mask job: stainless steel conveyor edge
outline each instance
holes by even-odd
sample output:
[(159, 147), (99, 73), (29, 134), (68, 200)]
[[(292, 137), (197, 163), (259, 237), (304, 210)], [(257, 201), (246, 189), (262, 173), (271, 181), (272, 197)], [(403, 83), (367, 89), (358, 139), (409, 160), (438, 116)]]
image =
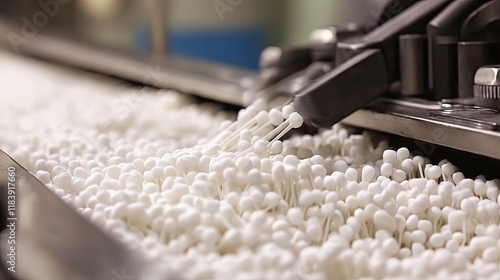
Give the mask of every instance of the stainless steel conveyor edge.
[[(10, 249), (14, 251), (14, 267), (15, 272), (10, 274), (16, 279), (51, 279), (55, 280), (76, 279), (114, 279), (118, 275), (131, 275), (136, 279), (158, 280), (167, 279), (165, 272), (152, 275), (159, 278), (144, 278), (153, 267), (149, 266), (139, 254), (131, 251), (79, 214), (48, 189), (45, 185), (2, 150), (0, 150), (0, 205), (2, 212), (2, 218), (0, 230), (5, 229), (7, 233), (13, 231), (15, 243), (9, 242), (4, 238), (13, 234), (3, 235), (0, 240), (2, 265), (8, 265), (5, 258), (10, 258), (7, 254)], [(16, 202), (13, 207), (8, 208), (9, 200)], [(12, 230), (6, 225), (15, 226)]]

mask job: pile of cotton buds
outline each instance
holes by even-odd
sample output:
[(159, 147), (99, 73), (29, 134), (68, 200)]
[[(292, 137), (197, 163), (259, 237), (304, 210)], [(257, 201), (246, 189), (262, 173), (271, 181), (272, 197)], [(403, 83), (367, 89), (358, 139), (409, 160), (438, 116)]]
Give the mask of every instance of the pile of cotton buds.
[[(267, 111), (261, 100), (241, 111), (234, 122), (208, 108), (189, 105), (188, 99), (172, 92), (147, 93), (130, 113), (128, 125), (116, 125), (105, 131), (98, 131), (91, 125), (103, 118), (122, 123), (119, 112), (106, 110), (106, 105), (121, 97), (101, 92), (89, 100), (89, 92), (82, 90), (76, 94), (71, 93), (73, 87), (90, 87), (90, 78), (80, 78), (57, 95), (65, 103), (73, 98), (82, 98), (70, 111), (86, 121), (84, 127), (75, 118), (57, 119), (58, 126), (65, 129), (37, 129), (37, 134), (26, 134), (0, 120), (3, 131), (0, 140), (17, 139), (7, 146), (8, 152), (20, 161), (54, 192), (84, 216), (131, 248), (143, 253), (150, 261), (162, 264), (183, 279), (356, 279), (360, 278), (389, 279), (455, 279), (500, 279), (500, 181), (478, 177), (474, 179), (465, 178), (456, 166), (445, 160), (435, 165), (422, 156), (412, 156), (407, 148), (390, 149), (385, 140), (374, 144), (368, 133), (353, 134), (339, 125), (312, 135), (297, 135), (281, 140), (287, 132), (302, 125), (302, 117), (294, 111), (293, 104)], [(54, 97), (54, 92), (36, 89), (30, 98), (32, 105), (24, 108), (42, 115), (50, 113), (36, 103)], [(0, 98), (15, 91), (15, 78), (9, 92), (0, 84)], [(163, 126), (170, 128), (169, 137), (153, 131)], [(165, 106), (172, 100), (177, 108), (157, 106), (159, 100), (165, 100)], [(143, 114), (138, 108), (154, 108), (150, 114)], [(11, 69), (0, 65), (0, 73), (8, 72), (13, 76)], [(189, 133), (198, 133), (199, 141), (194, 143)], [(90, 144), (84, 134), (96, 140)], [(86, 109), (94, 105), (92, 115)], [(124, 91), (118, 87), (112, 91)]]

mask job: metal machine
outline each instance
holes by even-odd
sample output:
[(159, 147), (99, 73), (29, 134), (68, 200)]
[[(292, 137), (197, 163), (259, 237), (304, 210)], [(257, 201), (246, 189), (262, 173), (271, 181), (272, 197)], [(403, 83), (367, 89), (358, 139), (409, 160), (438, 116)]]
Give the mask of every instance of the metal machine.
[[(382, 1), (379, 15), (370, 22), (320, 28), (311, 32), (310, 43), (304, 46), (269, 47), (262, 52), (259, 73), (230, 67), (165, 55), (161, 51), (165, 33), (160, 9), (149, 8), (151, 53), (138, 53), (95, 46), (83, 37), (58, 30), (62, 21), (72, 16), (70, 12), (31, 37), (26, 24), (19, 20), (23, 15), (17, 12), (32, 12), (32, 8), (19, 9), (12, 1), (8, 1), (11, 16), (0, 16), (0, 39), (7, 47), (21, 53), (157, 87), (171, 88), (228, 104), (244, 107), (257, 98), (268, 98), (270, 107), (293, 101), (295, 107), (305, 118), (308, 124), (317, 127), (327, 127), (339, 122), (355, 127), (379, 131), (404, 138), (417, 146), (415, 151), (427, 156), (434, 152), (434, 145), (468, 153), (466, 158), (476, 155), (499, 166), (500, 152), (500, 0), (453, 0), (432, 1), (393, 0)], [(161, 1), (146, 1), (152, 5), (161, 5)]]
[[(499, 1), (476, 0), (472, 1), (402, 1), (382, 1), (378, 18), (365, 23), (321, 28), (311, 33), (311, 43), (305, 46), (269, 47), (262, 52), (260, 73), (162, 54), (157, 42), (165, 42), (165, 32), (158, 32), (164, 21), (158, 19), (160, 9), (149, 8), (145, 10), (150, 26), (151, 53), (141, 53), (96, 46), (76, 29), (59, 29), (75, 7), (61, 5), (60, 9), (68, 9), (69, 15), (59, 16), (30, 38), (30, 26), (18, 20), (22, 15), (6, 17), (1, 21), (2, 39), (8, 48), (19, 52), (153, 86), (171, 88), (229, 104), (244, 106), (259, 96), (275, 101), (276, 96), (286, 96), (285, 100), (293, 99), (297, 108), (313, 126), (329, 126), (339, 121), (351, 125), (391, 133), (493, 158), (500, 159), (500, 150), (496, 148), (499, 139), (498, 67), (482, 67), (500, 63)], [(35, 9), (17, 9), (12, 3), (11, 11), (29, 13)], [(145, 1), (152, 5), (161, 5), (162, 1)], [(445, 139), (434, 134), (446, 134)]]

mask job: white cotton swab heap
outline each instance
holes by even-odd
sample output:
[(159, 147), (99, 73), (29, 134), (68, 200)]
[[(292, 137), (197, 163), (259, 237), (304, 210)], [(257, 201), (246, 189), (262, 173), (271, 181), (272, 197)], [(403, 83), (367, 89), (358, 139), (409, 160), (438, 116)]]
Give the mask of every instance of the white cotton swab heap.
[[(237, 121), (227, 127), (210, 143), (205, 146), (205, 150), (211, 146), (215, 146), (220, 147), (221, 152), (236, 152), (238, 157), (248, 154), (250, 152), (254, 152), (259, 155), (272, 153), (277, 154), (283, 150), (281, 142), (276, 142), (292, 129), (301, 127), (303, 123), (303, 119), (298, 113), (294, 112), (293, 104), (284, 105), (281, 111), (273, 107), (269, 112), (261, 110), (264, 105), (263, 100), (258, 100), (257, 102), (242, 110)], [(249, 116), (252, 112), (254, 116)]]

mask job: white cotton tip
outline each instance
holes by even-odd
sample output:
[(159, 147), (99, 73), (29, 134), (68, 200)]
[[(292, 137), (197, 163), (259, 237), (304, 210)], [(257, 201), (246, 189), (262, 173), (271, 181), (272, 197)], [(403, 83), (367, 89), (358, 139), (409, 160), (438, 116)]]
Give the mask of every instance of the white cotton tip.
[(253, 145), (254, 149), (254, 152), (259, 155), (265, 152), (267, 148), (268, 142), (264, 140), (259, 140)]
[(413, 157), (413, 162), (414, 162), (416, 166), (422, 165), (422, 167), (425, 163), (425, 159), (421, 156), (417, 156), (419, 155)]
[(472, 179), (466, 178), (467, 179), (463, 179), (458, 185), (461, 187), (459, 188), (465, 189), (474, 190), (474, 181)]
[(381, 176), (382, 175), (386, 177), (390, 177), (392, 175), (393, 171), (393, 166), (392, 164), (388, 162), (384, 162), (381, 166), (380, 168), (381, 172)]
[(294, 112), (289, 115), (288, 120), (292, 128), (297, 128), (301, 127), (304, 121), (301, 115), (295, 112)]
[(465, 212), (469, 217), (472, 217), (476, 215), (477, 209), (477, 205), (470, 199), (463, 199), (461, 202), (460, 206), (461, 210)]
[(395, 181), (400, 183), (402, 182), (406, 179), (406, 175), (407, 175), (403, 170), (399, 169), (395, 169), (393, 170), (392, 179), (395, 180)]
[(417, 229), (419, 219), (417, 215), (413, 214), (408, 217), (406, 221), (406, 229), (410, 231), (413, 231)]
[(244, 157), (241, 157), (237, 159), (235, 164), (239, 171), (246, 172), (251, 171), (249, 170), (253, 168), (252, 163), (248, 158)]
[(283, 143), (281, 141), (277, 140), (278, 141), (274, 141), (271, 145), (271, 152), (274, 154), (281, 154), (283, 150)]
[(460, 182), (465, 179), (465, 178), (462, 172), (455, 172), (452, 176), (453, 182), (457, 185), (459, 185)]
[(415, 169), (415, 167), (412, 159), (408, 158), (406, 158), (401, 162), (400, 169), (404, 171), (405, 173), (410, 174), (414, 173)]
[(382, 210), (377, 210), (374, 215), (374, 220), (375, 226), (377, 229), (381, 229), (385, 230), (391, 234), (396, 230), (397, 226), (395, 218), (388, 214), (386, 211)]
[(450, 229), (452, 232), (456, 232), (457, 231), (462, 230), (463, 225), (465, 220), (465, 212), (459, 210), (451, 212), (448, 216), (448, 224), (450, 225)]
[(252, 131), (249, 129), (244, 129), (240, 131), (239, 136), (240, 134), (240, 139), (246, 141), (250, 142), (252, 139), (252, 135), (253, 137)]
[(440, 176), (441, 178), (442, 172), (441, 167), (435, 165), (427, 169), (426, 176), (426, 177), (430, 179), (437, 180)]
[(385, 162), (392, 163), (392, 164), (396, 163), (397, 157), (397, 152), (393, 150), (385, 150), (383, 153), (383, 161)]
[(103, 189), (113, 190), (117, 190), (121, 189), (121, 185), (119, 181), (115, 179), (104, 179), (106, 180), (102, 181), (101, 186)]
[(288, 104), (284, 106), (283, 107), (281, 111), (283, 118), (288, 119), (291, 114), (295, 112), (295, 110), (293, 106), (294, 105)]
[(356, 169), (349, 167), (345, 172), (345, 176), (348, 182), (349, 181), (357, 181), (358, 177), (358, 173)]
[(424, 245), (420, 243), (413, 243), (411, 246), (411, 248), (413, 256), (420, 256), (426, 249)]
[(397, 160), (402, 161), (409, 158), (410, 157), (410, 153), (408, 149), (404, 147), (400, 148), (396, 151), (396, 156)]
[(260, 210), (257, 210), (251, 214), (250, 221), (251, 224), (256, 228), (262, 228), (265, 224), (267, 219), (267, 215), (264, 211)]
[(282, 114), (283, 113), (278, 110), (274, 108), (269, 111), (269, 119), (271, 123), (275, 126), (277, 126), (283, 123), (284, 119)]
[(435, 233), (430, 236), (429, 241), (430, 245), (435, 249), (437, 249), (442, 248), (445, 244), (446, 241), (444, 237), (441, 233)]
[(460, 244), (456, 241), (452, 239), (447, 241), (445, 247), (448, 251), (453, 252), (453, 253), (458, 251), (460, 246)]
[(297, 226), (301, 225), (304, 221), (304, 214), (301, 208), (290, 208), (288, 211), (287, 216), (288, 220), (292, 225)]
[(284, 164), (289, 166), (290, 167), (295, 167), (299, 165), (300, 161), (300, 160), (297, 156), (293, 155), (286, 155), (283, 160), (283, 162)]
[(446, 163), (441, 166), (443, 172), (446, 176), (450, 176), (453, 175), (456, 171), (456, 169), (454, 165), (450, 163)]
[[(475, 194), (476, 195), (480, 197), (484, 197), (486, 195), (489, 188), (486, 185), (486, 184), (481, 181), (476, 181), (475, 183), (474, 181), (474, 185), (473, 189)], [(499, 189), (497, 188), (493, 188), (497, 190)], [(489, 195), (488, 198), (490, 198), (491, 199)], [(495, 197), (495, 195), (492, 196)]]
[(244, 140), (242, 140), (238, 142), (238, 152), (243, 152), (250, 148), (251, 146), (252, 148), (252, 146), (251, 142)]
[(79, 166), (75, 168), (73, 172), (74, 176), (85, 180), (86, 179), (89, 177), (89, 172), (84, 168)]
[(325, 177), (327, 172), (324, 166), (319, 164), (313, 164), (311, 167), (312, 176), (314, 177), (318, 177), (322, 178)]
[(265, 99), (260, 98), (258, 99), (257, 99), (249, 106), (248, 107), (256, 111), (262, 111), (266, 109), (267, 105), (267, 103)]
[(346, 199), (346, 205), (353, 213), (359, 206), (359, 202), (355, 196), (349, 195)]
[(265, 111), (260, 111), (256, 116), (257, 125), (262, 126), (260, 125), (265, 125), (269, 120), (269, 113)]
[(369, 165), (365, 165), (362, 170), (362, 181), (366, 182), (370, 182), (374, 179), (375, 173), (375, 169), (374, 167)]
[(433, 231), (433, 227), (432, 223), (428, 220), (422, 220), (418, 221), (417, 229), (424, 231), (427, 235), (428, 236), (430, 236), (431, 235)]
[(346, 224), (340, 226), (339, 231), (340, 236), (345, 240), (348, 242), (350, 242), (353, 240), (354, 236), (354, 231), (352, 227)]
[(264, 200), (268, 208), (272, 209), (276, 208), (279, 204), (281, 200), (281, 199), (277, 193), (273, 192), (269, 192), (265, 194), (265, 196)]
[(304, 189), (300, 192), (299, 199), (299, 205), (304, 208), (306, 208), (310, 206), (314, 203), (314, 199), (311, 193), (308, 189)]
[[(264, 201), (264, 195), (260, 190), (256, 189), (254, 189), (253, 191), (252, 189), (250, 196), (255, 207), (255, 208), (259, 209)], [(259, 174), (260, 176), (260, 173)]]
[(500, 260), (500, 249), (497, 247), (489, 247), (491, 248), (487, 248), (483, 251), (482, 258), (485, 262), (489, 263), (493, 263), (498, 264), (498, 263)]
[(241, 212), (249, 211), (253, 209), (254, 208), (254, 204), (251, 198), (247, 196), (248, 197), (242, 197), (239, 202), (239, 206), (238, 206)]
[(390, 256), (390, 257), (394, 256), (399, 252), (400, 248), (399, 244), (398, 244), (397, 240), (391, 237), (384, 240), (382, 244), (382, 248), (386, 256)]
[[(498, 203), (498, 197), (500, 190), (498, 187), (494, 186), (487, 186), (486, 193), (487, 198), (493, 201)], [(484, 193), (484, 189), (479, 189), (478, 192), (479, 194), (483, 194)], [(474, 188), (474, 192), (476, 192), (476, 186)], [(482, 195), (478, 195), (477, 192), (476, 195), (480, 196)]]

